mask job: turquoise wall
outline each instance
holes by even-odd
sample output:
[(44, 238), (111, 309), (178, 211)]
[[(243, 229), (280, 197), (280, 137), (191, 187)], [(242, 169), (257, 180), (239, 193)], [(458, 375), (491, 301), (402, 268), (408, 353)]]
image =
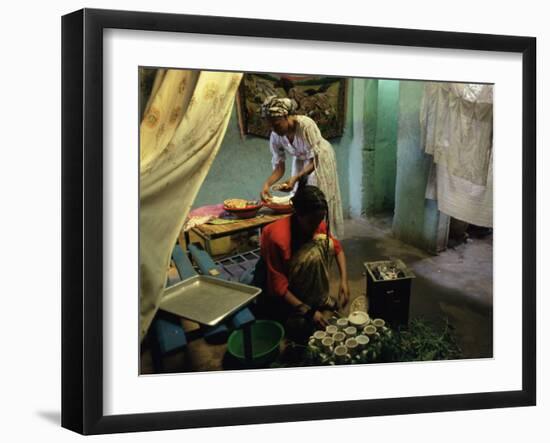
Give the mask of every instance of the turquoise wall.
[[(271, 173), (271, 157), (268, 140), (253, 136), (241, 137), (237, 117), (236, 109), (234, 106), (225, 136), (217, 156), (194, 202), (193, 208), (205, 205), (221, 203), (226, 198), (258, 199), (263, 183)], [(348, 172), (349, 150), (353, 135), (352, 127), (352, 118), (353, 88), (348, 86), (348, 94), (346, 118), (343, 136), (330, 141), (334, 149), (336, 158), (344, 213), (344, 217), (349, 217), (349, 208), (350, 204), (349, 191), (350, 186)], [(287, 163), (286, 177), (290, 176), (291, 166)]]
[[(437, 238), (442, 220), (435, 201), (424, 199), (430, 161), (420, 148), (419, 110), (423, 89), (423, 82), (367, 79), (350, 79), (348, 87), (347, 111), (343, 137), (331, 140), (336, 156), (345, 218), (394, 212), (393, 227), (394, 234), (403, 241), (433, 252), (437, 249)], [(267, 140), (252, 136), (241, 137), (236, 112), (234, 108), (221, 149), (196, 199), (194, 207), (219, 203), (226, 198), (257, 199), (263, 183), (271, 172), (271, 157)], [(288, 166), (286, 176), (291, 172)]]
[(363, 175), (363, 182), (362, 215), (369, 215), (375, 212), (374, 204), (376, 191), (375, 184), (375, 171), (376, 165), (375, 161), (376, 153), (376, 139), (378, 112), (378, 85), (379, 81), (376, 79), (365, 79), (364, 112), (363, 118), (364, 132), (364, 139), (362, 145)]
[(349, 197), (350, 217), (357, 218), (363, 214), (363, 196), (365, 191), (364, 186), (363, 159), (363, 151), (365, 127), (364, 122), (365, 97), (366, 79), (355, 78), (350, 80), (350, 84), (352, 89), (352, 96), (353, 100), (351, 108), (352, 124), (351, 130), (352, 134), (349, 147), (348, 164), (349, 186)]
[(350, 188), (350, 194), (355, 196), (351, 203), (353, 216), (372, 215), (383, 212), (393, 211), (395, 199), (395, 191), (397, 144), (397, 129), (399, 106), (399, 82), (391, 80), (365, 79), (353, 79), (356, 86), (354, 113), (354, 135), (350, 155)]
[(393, 211), (395, 204), (395, 189), (397, 170), (397, 151), (398, 129), (399, 101), (399, 81), (391, 80), (379, 80), (378, 85), (378, 94), (375, 144), (374, 173), (374, 181), (373, 212), (382, 212)]
[(424, 82), (401, 81), (399, 91), (399, 103), (396, 175), (395, 190), (395, 206), (393, 222), (393, 231), (396, 237), (403, 241), (433, 252), (437, 251), (438, 228), (441, 220), (436, 201), (425, 199), (425, 192), (430, 168), (431, 160), (422, 150), (420, 144), (420, 132), (419, 115)]
[(235, 106), (234, 108), (221, 147), (201, 188), (195, 200), (193, 207), (221, 203), (224, 199), (233, 198), (242, 198), (252, 200), (258, 199), (264, 181), (271, 173), (271, 157), (267, 140), (256, 137), (247, 137), (241, 138)]

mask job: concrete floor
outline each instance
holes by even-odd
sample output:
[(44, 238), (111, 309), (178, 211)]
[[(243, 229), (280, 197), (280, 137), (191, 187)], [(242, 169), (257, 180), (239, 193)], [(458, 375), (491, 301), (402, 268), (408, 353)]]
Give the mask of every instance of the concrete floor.
[[(379, 217), (368, 220), (345, 220), (345, 236), (342, 242), (347, 257), (349, 280), (352, 301), (351, 306), (365, 306), (366, 287), (363, 262), (399, 258), (415, 273), (416, 277), (412, 283), (410, 318), (421, 317), (441, 325), (447, 319), (455, 328), (456, 338), (465, 358), (492, 358), (493, 338), (493, 321), (492, 236), (481, 239), (472, 239), (465, 243), (434, 256), (412, 246), (407, 245), (392, 237), (391, 230), (391, 217)], [(165, 358), (164, 363), (167, 372), (220, 370), (226, 345), (208, 345), (200, 338), (189, 344), (187, 351)], [(146, 350), (142, 356), (142, 373), (152, 373), (150, 353)], [(336, 294), (338, 286), (338, 272), (334, 263), (331, 293)]]
[(492, 313), (493, 300), (492, 255), (492, 236), (482, 239), (472, 239), (454, 249), (449, 249), (436, 256), (428, 254), (417, 248), (407, 245), (392, 237), (391, 232), (391, 218), (379, 218), (368, 220), (346, 220), (346, 234), (342, 243), (347, 256), (349, 277), (352, 297), (364, 295), (366, 289), (363, 262), (399, 258), (416, 274), (412, 284), (410, 311), (410, 318), (421, 317), (437, 323), (443, 323), (447, 319), (455, 328), (458, 343), (462, 349), (465, 358), (479, 358), (492, 357), (493, 330)]

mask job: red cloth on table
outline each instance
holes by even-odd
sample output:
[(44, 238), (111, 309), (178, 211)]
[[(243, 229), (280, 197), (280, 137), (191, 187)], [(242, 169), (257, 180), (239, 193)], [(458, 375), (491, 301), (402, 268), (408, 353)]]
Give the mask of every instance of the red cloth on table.
[[(288, 288), (288, 266), (292, 255), (291, 246), (291, 215), (268, 225), (263, 230), (261, 238), (261, 255), (265, 262), (267, 270), (267, 292), (269, 295), (284, 296)], [(334, 245), (334, 254), (338, 255), (342, 249), (340, 242), (331, 235)], [(327, 230), (326, 223), (322, 221), (315, 232), (315, 234), (326, 234)]]

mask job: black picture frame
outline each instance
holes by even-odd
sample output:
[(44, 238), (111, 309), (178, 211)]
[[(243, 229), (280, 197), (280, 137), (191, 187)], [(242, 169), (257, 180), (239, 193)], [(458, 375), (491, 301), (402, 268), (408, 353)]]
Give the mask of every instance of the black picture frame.
[[(296, 421), (524, 406), (536, 405), (536, 120), (536, 38), (526, 37), (383, 28), (330, 24), (287, 22), (238, 18), (85, 9), (63, 16), (62, 21), (62, 426), (83, 434), (93, 434)], [(107, 28), (294, 39), (435, 48), (446, 48), (517, 53), (522, 54), (522, 143), (523, 173), (522, 254), (522, 388), (516, 391), (494, 392), (315, 403), (165, 412), (106, 416), (103, 411), (103, 305), (102, 296), (103, 274), (103, 122), (103, 31)]]

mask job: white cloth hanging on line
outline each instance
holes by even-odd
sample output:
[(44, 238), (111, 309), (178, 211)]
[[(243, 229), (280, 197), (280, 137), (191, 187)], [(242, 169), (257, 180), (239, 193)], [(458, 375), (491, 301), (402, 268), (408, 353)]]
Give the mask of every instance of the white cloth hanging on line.
[(480, 226), (493, 227), (493, 145), (492, 141), (493, 113), (493, 86), (489, 85), (427, 82), (425, 87), (420, 116), (420, 124), (422, 132), (422, 149), (434, 157), (426, 191), (426, 198), (437, 200), (439, 211), (463, 221)]

